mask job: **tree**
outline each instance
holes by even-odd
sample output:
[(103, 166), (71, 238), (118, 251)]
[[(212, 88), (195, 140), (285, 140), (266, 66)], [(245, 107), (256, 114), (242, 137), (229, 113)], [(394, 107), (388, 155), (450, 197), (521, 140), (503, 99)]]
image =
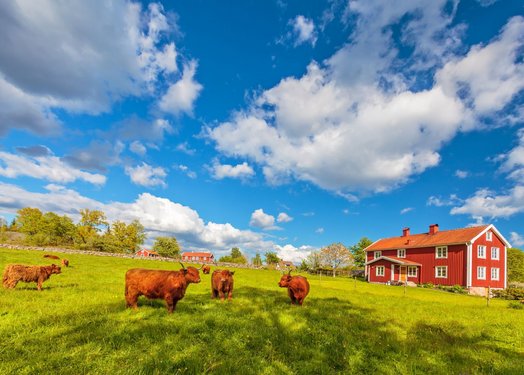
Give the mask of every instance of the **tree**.
[(300, 268), (305, 267), (306, 270), (310, 270), (314, 272), (316, 272), (317, 269), (321, 267), (321, 259), (320, 252), (316, 251), (312, 251), (303, 261), (303, 267), (302, 264)]
[(30, 237), (34, 236), (38, 233), (42, 232), (44, 225), (44, 221), (42, 212), (37, 208), (33, 208), (27, 207), (21, 209), (17, 211), (18, 216), (16, 221), (20, 232), (24, 233)]
[(280, 260), (280, 259), (275, 252), (269, 251), (265, 253), (265, 261), (267, 265), (273, 264), (277, 264)]
[(81, 219), (77, 226), (77, 233), (81, 243), (86, 244), (91, 243), (98, 234), (102, 229), (101, 227), (107, 227), (109, 230), (109, 225), (106, 218), (105, 214), (101, 211), (98, 210), (80, 209)]
[(139, 246), (143, 244), (146, 237), (143, 226), (138, 220), (134, 220), (129, 224), (127, 225), (123, 222), (119, 221), (115, 221), (111, 226), (109, 233), (114, 237), (115, 241), (116, 248), (120, 250), (116, 252), (125, 253), (133, 253), (139, 250)]
[(355, 266), (362, 268), (365, 266), (366, 258), (366, 254), (364, 250), (367, 247), (373, 243), (370, 239), (366, 237), (362, 237), (358, 243), (354, 245), (349, 248), (350, 251), (353, 256)]
[(353, 260), (352, 254), (350, 252), (343, 244), (339, 243), (334, 243), (330, 245), (321, 249), (320, 254), (323, 263), (332, 267), (333, 271), (333, 277), (335, 277), (336, 269), (342, 266), (352, 264)]
[(219, 258), (219, 262), (245, 264), (247, 263), (247, 259), (242, 253), (238, 247), (235, 247), (231, 249), (231, 254), (229, 255), (223, 256)]
[(510, 282), (524, 282), (524, 253), (522, 250), (515, 248), (509, 248), (507, 251), (508, 280)]
[(261, 257), (259, 253), (256, 253), (255, 257), (253, 258), (252, 263), (255, 266), (260, 266), (262, 265), (262, 261)]
[(231, 250), (231, 257), (234, 258), (238, 258), (243, 256), (239, 248), (237, 247), (233, 247)]
[(43, 237), (45, 237), (45, 245), (69, 245), (73, 244), (74, 237), (76, 230), (76, 228), (72, 220), (66, 216), (60, 216), (52, 212), (48, 212), (43, 215), (44, 225), (42, 232)]
[(154, 244), (152, 249), (158, 253), (162, 256), (166, 257), (177, 258), (180, 256), (180, 247), (176, 238), (174, 237), (157, 237)]

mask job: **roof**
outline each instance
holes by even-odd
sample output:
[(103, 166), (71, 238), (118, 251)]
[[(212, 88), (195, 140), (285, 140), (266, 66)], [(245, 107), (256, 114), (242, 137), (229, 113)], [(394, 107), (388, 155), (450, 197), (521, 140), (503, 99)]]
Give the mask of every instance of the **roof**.
[(416, 262), (412, 261), (402, 258), (394, 257), (382, 256), (365, 263), (367, 264), (371, 264), (380, 260), (384, 260), (388, 261), (402, 265), (406, 265), (421, 266), (421, 264)]
[(182, 256), (188, 256), (205, 257), (213, 257), (213, 254), (209, 252), (186, 252), (182, 253)]
[(504, 242), (507, 247), (511, 247), (505, 239), (492, 224), (465, 228), (449, 230), (443, 230), (433, 234), (428, 233), (416, 234), (405, 236), (392, 237), (378, 240), (363, 250), (368, 251), (402, 249), (428, 247), (441, 245), (464, 244), (472, 242), (489, 229), (492, 229), (495, 234)]

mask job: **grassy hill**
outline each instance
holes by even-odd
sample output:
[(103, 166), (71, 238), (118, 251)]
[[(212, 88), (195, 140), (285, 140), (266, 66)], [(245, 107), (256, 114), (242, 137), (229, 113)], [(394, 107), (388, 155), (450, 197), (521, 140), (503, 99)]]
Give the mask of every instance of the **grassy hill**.
[[(509, 309), (507, 301), (492, 300), (487, 308), (485, 299), (418, 288), (405, 288), (369, 284), (348, 279), (309, 276), (311, 291), (302, 308), (290, 305), (286, 291), (276, 286), (280, 276), (278, 271), (237, 269), (235, 275), (235, 288), (232, 303), (210, 300), (210, 275), (201, 275), (202, 283), (189, 285), (185, 298), (179, 302), (173, 315), (168, 315), (163, 301), (140, 300), (138, 311), (126, 309), (124, 298), (124, 275), (129, 268), (138, 267), (165, 269), (180, 269), (176, 263), (67, 254), (71, 266), (44, 283), (44, 290), (38, 293), (34, 284), (21, 283), (13, 290), (0, 289), (0, 374), (7, 374), (154, 374), (159, 373), (194, 374), (214, 373), (219, 374), (386, 374), (410, 373), (437, 374), (522, 374), (524, 359), (524, 310)], [(50, 264), (42, 252), (0, 249), (0, 269), (9, 263)]]

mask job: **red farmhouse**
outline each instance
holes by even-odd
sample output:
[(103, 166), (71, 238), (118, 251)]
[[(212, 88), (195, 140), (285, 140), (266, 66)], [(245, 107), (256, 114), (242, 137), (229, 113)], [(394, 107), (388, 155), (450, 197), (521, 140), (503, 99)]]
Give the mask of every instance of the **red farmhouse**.
[(212, 253), (208, 252), (186, 252), (182, 253), (182, 261), (186, 261), (203, 262), (213, 263), (214, 261), (214, 256)]
[(143, 249), (138, 251), (134, 254), (137, 256), (148, 257), (158, 257), (159, 255), (157, 252), (149, 250)]
[(498, 289), (507, 288), (507, 248), (511, 246), (493, 225), (487, 225), (453, 230), (439, 231), (438, 224), (429, 225), (429, 232), (420, 234), (410, 234), (409, 228), (404, 228), (402, 236), (380, 239), (366, 248), (366, 265), (365, 272), (369, 282), (384, 283), (390, 281), (413, 282), (418, 284), (425, 283), (432, 283), (436, 285), (459, 285), (467, 288), (472, 292), (479, 292), (487, 287)]

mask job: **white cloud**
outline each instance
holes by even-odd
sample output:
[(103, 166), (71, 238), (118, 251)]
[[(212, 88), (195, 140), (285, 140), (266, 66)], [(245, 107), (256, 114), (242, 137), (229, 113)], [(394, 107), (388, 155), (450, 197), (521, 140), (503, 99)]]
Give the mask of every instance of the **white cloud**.
[(524, 246), (524, 237), (521, 235), (515, 232), (510, 232), (510, 244), (511, 242), (512, 246), (516, 246), (520, 247)]
[(254, 176), (255, 172), (251, 166), (249, 166), (247, 162), (233, 166), (228, 164), (220, 164), (216, 159), (210, 168), (213, 178), (220, 180), (226, 178), (230, 178), (245, 179)]
[(178, 71), (176, 46), (168, 38), (177, 28), (173, 17), (167, 17), (161, 5), (151, 2), (145, 10), (140, 4), (123, 0), (117, 0), (105, 3), (75, 0), (60, 4), (50, 0), (38, 1), (23, 0), (15, 2), (0, 2), (0, 12), (3, 16), (0, 25), (0, 35), (10, 35), (2, 40), (0, 51), (0, 134), (4, 134), (10, 129), (25, 129), (42, 135), (59, 131), (60, 123), (52, 111), (59, 109), (74, 112), (96, 114), (109, 111), (114, 102), (128, 96), (156, 95), (164, 86), (157, 83), (161, 74), (169, 86), (181, 80)]
[(188, 155), (195, 155), (196, 151), (196, 150), (191, 148), (189, 144), (186, 142), (179, 144), (176, 146), (176, 150), (184, 153)]
[(183, 74), (180, 80), (170, 86), (165, 94), (161, 99), (159, 103), (159, 108), (163, 111), (177, 116), (183, 112), (187, 114), (192, 114), (194, 103), (203, 87), (203, 86), (194, 80), (197, 64), (193, 59), (190, 63), (184, 66)]
[(142, 156), (146, 154), (147, 150), (146, 148), (141, 142), (137, 141), (133, 141), (130, 145), (129, 149), (134, 153), (140, 156)]
[(174, 167), (186, 174), (189, 178), (193, 179), (197, 178), (197, 173), (191, 170), (186, 166), (181, 164)]
[(276, 251), (278, 257), (286, 261), (290, 261), (296, 264), (300, 264), (312, 251), (318, 250), (310, 246), (305, 246), (297, 247), (287, 244), (283, 246), (277, 245), (274, 246), (275, 253)]
[(257, 209), (252, 213), (249, 225), (251, 226), (260, 228), (264, 230), (270, 230), (281, 229), (275, 225), (275, 217), (264, 212), (263, 209)]
[[(522, 65), (515, 57), (524, 42), (518, 37), (524, 29), (521, 16), (512, 19), (496, 39), (484, 46), (474, 46), (466, 56), (455, 56), (460, 29), (450, 28), (457, 5), (446, 7), (446, 1), (389, 3), (368, 1), (351, 1), (348, 12), (358, 17), (357, 26), (349, 43), (327, 60), (325, 66), (312, 62), (303, 76), (283, 78), (277, 85), (259, 94), (247, 109), (233, 114), (231, 119), (206, 130), (207, 137), (214, 141), (218, 151), (228, 156), (246, 158), (260, 165), (268, 184), (280, 184), (295, 180), (310, 182), (322, 188), (353, 199), (357, 193), (390, 191), (440, 163), (440, 149), (460, 132), (482, 125), (482, 117), (496, 115), (497, 111), (510, 102), (523, 86), (524, 76)], [(404, 15), (418, 15), (407, 20), (400, 32), (400, 44), (411, 46), (414, 51), (410, 58), (400, 62), (391, 30)], [(425, 90), (413, 84), (411, 74), (416, 69), (435, 79)], [(409, 66), (405, 77), (396, 67), (397, 62)], [(489, 63), (494, 55), (504, 56), (500, 65)], [(466, 96), (459, 88), (465, 85), (472, 88)], [(478, 75), (466, 73), (469, 65)]]
[(524, 212), (524, 186), (515, 186), (506, 194), (502, 194), (498, 195), (494, 192), (488, 189), (480, 189), (472, 196), (466, 199), (465, 200), (462, 206), (452, 208), (451, 213), (452, 215), (459, 214), (468, 214), (474, 217), (501, 218), (507, 218), (518, 213)]
[(470, 173), (466, 171), (460, 170), (456, 170), (455, 172), (455, 176), (461, 179), (464, 179), (470, 176)]
[(281, 223), (282, 222), (289, 222), (293, 220), (293, 217), (290, 216), (286, 213), (282, 212), (280, 213), (279, 213), (277, 218), (277, 222)]
[(79, 169), (73, 168), (65, 163), (55, 156), (48, 156), (26, 157), (4, 152), (0, 152), (0, 175), (9, 178), (16, 178), (20, 176), (25, 176), (48, 181), (63, 183), (70, 183), (79, 180), (83, 180), (92, 184), (99, 185), (105, 184), (107, 178), (103, 175), (86, 172)]
[(412, 207), (408, 207), (403, 209), (400, 211), (401, 216), (402, 215), (414, 210), (414, 208)]
[(307, 18), (302, 15), (298, 15), (296, 18), (291, 21), (295, 37), (296, 37), (295, 46), (305, 43), (310, 43), (313, 47), (316, 43), (317, 39), (317, 34), (315, 30), (315, 26), (313, 20)]
[[(253, 254), (263, 248), (275, 248), (275, 244), (270, 241), (266, 241), (263, 235), (247, 230), (241, 230), (228, 223), (205, 222), (196, 211), (189, 207), (173, 201), (146, 193), (140, 194), (134, 202), (127, 203), (119, 202), (104, 203), (82, 196), (77, 192), (58, 185), (47, 185), (47, 192), (41, 193), (30, 192), (14, 185), (5, 184), (0, 182), (0, 209), (6, 213), (15, 214), (22, 207), (35, 207), (45, 212), (51, 211), (60, 215), (66, 214), (76, 220), (80, 219), (79, 210), (85, 208), (103, 211), (110, 222), (117, 220), (128, 222), (139, 220), (144, 227), (148, 236), (148, 241), (152, 243), (156, 236), (175, 236), (185, 250), (207, 250), (211, 249), (215, 252), (228, 252), (234, 246), (239, 247), (248, 254)], [(300, 247), (298, 251), (302, 251), (308, 247)]]
[(166, 171), (161, 167), (153, 167), (143, 162), (142, 164), (135, 167), (126, 167), (125, 170), (126, 174), (130, 176), (132, 182), (138, 185), (149, 187), (156, 186), (161, 185), (159, 186), (165, 187), (167, 186), (164, 180), (167, 175)]
[(462, 200), (458, 198), (456, 194), (451, 194), (448, 198), (444, 198), (435, 196), (431, 196), (429, 197), (427, 202), (426, 203), (427, 206), (437, 206), (435, 207), (450, 206), (457, 205), (462, 203)]
[(323, 234), (325, 230), (324, 229), (323, 227), (320, 227), (316, 229), (315, 232), (315, 233), (319, 234)]

